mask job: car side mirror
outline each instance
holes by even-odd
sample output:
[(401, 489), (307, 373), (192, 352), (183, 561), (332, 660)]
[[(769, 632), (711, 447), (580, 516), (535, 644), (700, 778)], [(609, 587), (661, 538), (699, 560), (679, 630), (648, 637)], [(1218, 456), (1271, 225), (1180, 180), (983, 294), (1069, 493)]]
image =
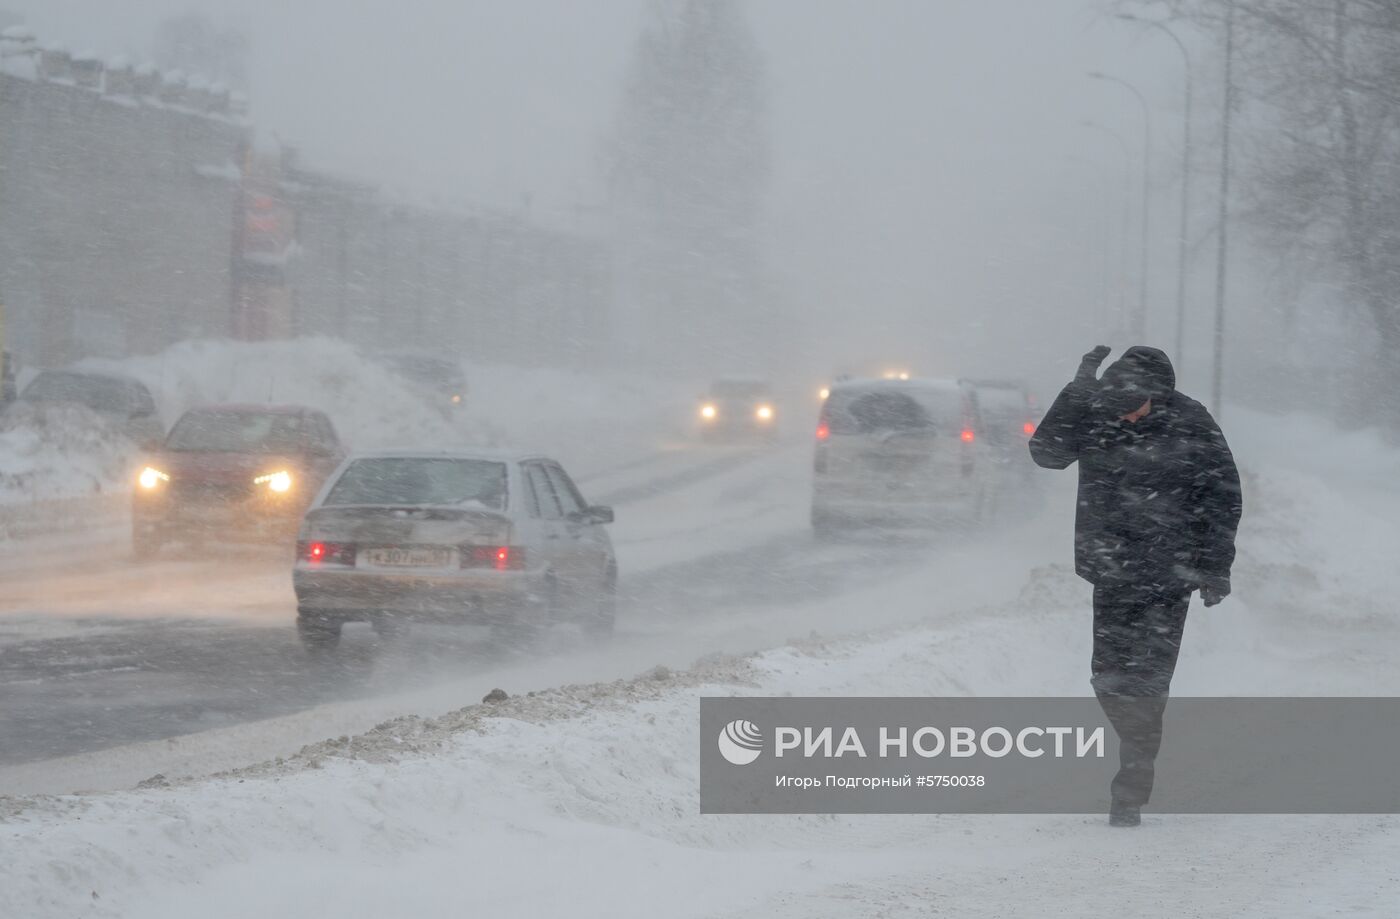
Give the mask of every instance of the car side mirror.
[(614, 522), (615, 516), (613, 508), (609, 506), (592, 506), (585, 511), (585, 515), (588, 521), (595, 524), (610, 524)]

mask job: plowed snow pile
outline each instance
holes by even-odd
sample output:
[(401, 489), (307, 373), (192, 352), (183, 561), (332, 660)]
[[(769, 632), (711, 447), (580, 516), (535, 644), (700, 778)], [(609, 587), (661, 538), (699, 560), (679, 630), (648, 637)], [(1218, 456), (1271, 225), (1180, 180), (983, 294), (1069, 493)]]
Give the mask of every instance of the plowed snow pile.
[[(139, 378), (151, 390), (167, 429), (188, 407), (225, 402), (304, 404), (327, 412), (352, 450), (386, 447), (507, 446), (539, 450), (593, 469), (672, 435), (690, 410), (681, 386), (619, 373), (587, 374), (562, 370), (487, 366), (467, 367), (470, 390), (463, 409), (449, 413), (432, 404), (425, 393), (342, 342), (326, 339), (302, 339), (282, 342), (195, 341), (182, 343), (156, 355), (118, 360), (86, 360), (78, 368)], [(137, 448), (81, 406), (53, 406), (39, 410), (20, 403), (0, 417), (0, 503), (125, 491), (137, 456)]]
[(221, 402), (282, 402), (308, 405), (326, 412), (351, 448), (368, 449), (392, 446), (505, 445), (554, 450), (594, 442), (622, 432), (672, 430), (676, 418), (674, 389), (653, 380), (617, 373), (587, 374), (560, 370), (481, 365), (466, 366), (469, 389), (462, 411), (448, 412), (431, 403), (429, 395), (343, 342), (329, 339), (299, 339), (280, 342), (193, 341), (181, 343), (157, 355), (114, 361), (88, 361), (82, 366), (119, 372), (140, 379), (152, 390), (167, 426), (192, 405)]
[(134, 447), (109, 425), (99, 416), (80, 405), (36, 405), (17, 403), (0, 416), (0, 504), (56, 498), (87, 496), (106, 492), (129, 477)]

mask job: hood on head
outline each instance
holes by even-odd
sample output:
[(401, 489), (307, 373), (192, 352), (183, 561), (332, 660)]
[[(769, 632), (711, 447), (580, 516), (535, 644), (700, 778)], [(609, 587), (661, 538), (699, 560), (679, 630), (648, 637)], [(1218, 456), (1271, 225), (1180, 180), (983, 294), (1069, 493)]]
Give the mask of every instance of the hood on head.
[(1114, 417), (1130, 414), (1149, 400), (1162, 404), (1175, 392), (1175, 373), (1169, 358), (1161, 349), (1143, 346), (1132, 346), (1104, 372), (1100, 380), (1100, 389), (1096, 403)]

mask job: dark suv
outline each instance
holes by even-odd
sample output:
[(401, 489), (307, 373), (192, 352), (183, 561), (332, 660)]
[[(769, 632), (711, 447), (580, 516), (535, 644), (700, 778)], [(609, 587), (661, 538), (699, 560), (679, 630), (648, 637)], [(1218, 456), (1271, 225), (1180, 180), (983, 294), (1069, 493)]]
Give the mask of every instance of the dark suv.
[(170, 541), (292, 540), (303, 513), (327, 477), (343, 459), (346, 453), (330, 420), (321, 412), (307, 407), (284, 405), (220, 405), (189, 410), (176, 422), (162, 446), (139, 472), (133, 495), (133, 548), (139, 557), (151, 557)]

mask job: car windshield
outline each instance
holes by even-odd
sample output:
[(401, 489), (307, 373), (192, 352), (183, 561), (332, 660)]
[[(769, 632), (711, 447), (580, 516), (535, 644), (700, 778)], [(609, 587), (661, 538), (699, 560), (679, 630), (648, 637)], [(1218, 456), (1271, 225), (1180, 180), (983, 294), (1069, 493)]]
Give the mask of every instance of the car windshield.
[(761, 382), (747, 381), (719, 381), (712, 384), (710, 396), (720, 399), (756, 399), (768, 397), (769, 389), (767, 385)]
[(290, 412), (219, 411), (189, 411), (177, 422), (167, 438), (166, 446), (169, 450), (248, 453), (271, 453), (300, 451), (305, 442), (301, 417)]
[(124, 380), (108, 377), (64, 372), (46, 371), (39, 374), (24, 391), (21, 398), (31, 402), (68, 402), (79, 403), (99, 412), (126, 412), (134, 408), (129, 391), (129, 384)]
[(345, 470), (325, 498), (323, 505), (450, 505), (477, 504), (493, 510), (504, 510), (506, 502), (506, 467), (504, 463), (486, 460), (451, 458), (386, 457), (354, 460)]
[(832, 392), (827, 404), (828, 423), (831, 434), (861, 434), (917, 431), (930, 434), (945, 426), (952, 428), (959, 423), (960, 399), (958, 393), (929, 390), (911, 390), (853, 389)]

